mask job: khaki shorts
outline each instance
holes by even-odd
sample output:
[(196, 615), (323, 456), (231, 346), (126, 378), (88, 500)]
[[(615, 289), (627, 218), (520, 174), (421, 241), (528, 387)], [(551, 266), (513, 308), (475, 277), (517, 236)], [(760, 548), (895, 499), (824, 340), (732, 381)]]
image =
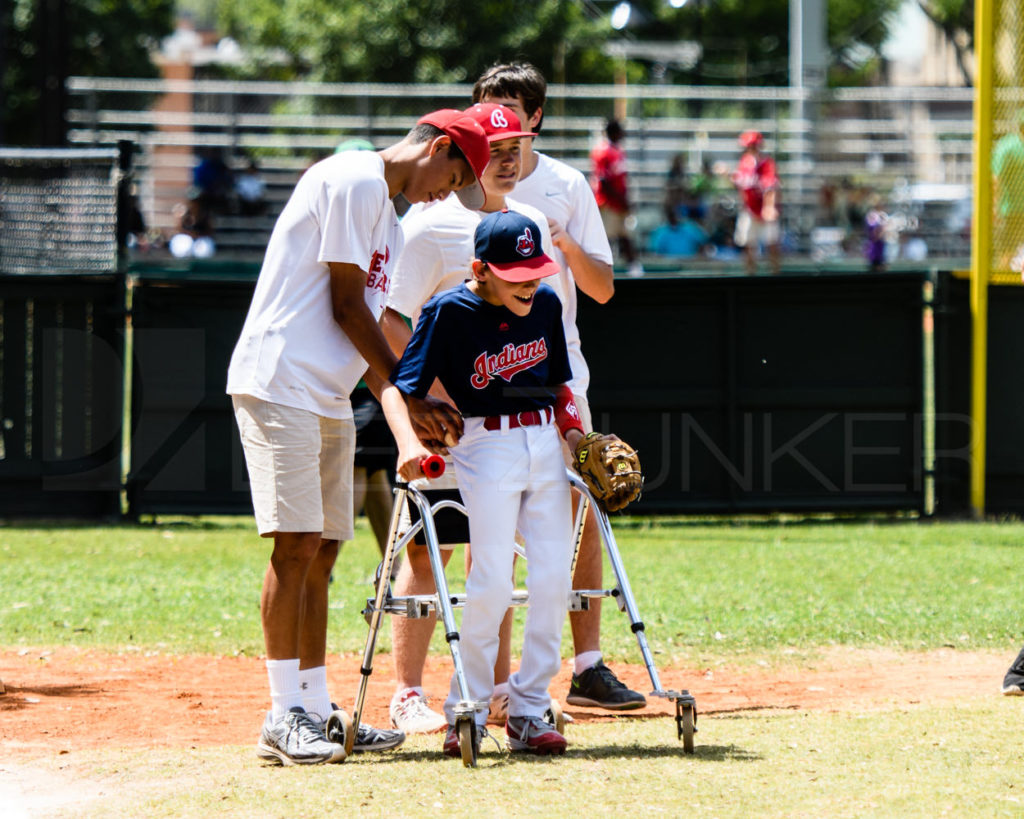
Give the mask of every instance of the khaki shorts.
[(260, 536), (270, 536), (277, 532), (318, 532), (326, 540), (350, 540), (354, 537), (352, 495), (355, 430), (353, 421), (326, 418), (308, 411), (268, 402), (245, 395), (233, 395), (232, 398), (248, 470), (255, 516)]
[(780, 239), (780, 226), (778, 220), (770, 222), (754, 218), (745, 208), (738, 213), (734, 238), (735, 244), (740, 247), (745, 247), (749, 244), (757, 245), (762, 244), (769, 246), (778, 244)]

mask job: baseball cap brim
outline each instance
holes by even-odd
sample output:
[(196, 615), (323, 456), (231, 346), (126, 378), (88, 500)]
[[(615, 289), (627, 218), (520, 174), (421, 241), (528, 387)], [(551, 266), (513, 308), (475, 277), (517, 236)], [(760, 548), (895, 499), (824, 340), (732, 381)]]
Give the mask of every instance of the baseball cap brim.
[(488, 266), (498, 277), (507, 282), (518, 283), (543, 278), (554, 275), (560, 272), (560, 268), (558, 264), (544, 253), (532, 258), (518, 261), (513, 264), (495, 264), (487, 261)]
[(432, 125), (442, 130), (460, 149), (465, 157), (474, 176), (474, 182), (456, 191), (459, 200), (467, 208), (478, 211), (486, 201), (485, 191), (480, 181), (483, 172), (490, 158), (490, 149), (486, 134), (478, 123), (463, 112), (455, 109), (441, 109), (421, 117), (418, 123)]
[(486, 196), (483, 188), (478, 179), (477, 181), (456, 191), (456, 195), (460, 201), (467, 209), (474, 210), (478, 210), (482, 208), (486, 200)]

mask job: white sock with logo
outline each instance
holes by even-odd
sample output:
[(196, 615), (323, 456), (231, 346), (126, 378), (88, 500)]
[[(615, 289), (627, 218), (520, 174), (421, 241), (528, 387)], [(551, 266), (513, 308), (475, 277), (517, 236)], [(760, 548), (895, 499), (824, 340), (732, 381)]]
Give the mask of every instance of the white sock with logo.
[(326, 669), (325, 665), (315, 668), (303, 669), (298, 672), (298, 676), (301, 692), (303, 706), (308, 713), (324, 723), (332, 712), (331, 701), (328, 691)]
[(282, 660), (267, 660), (266, 664), (270, 688), (273, 718), (277, 719), (294, 707), (302, 707), (303, 704), (299, 680), (299, 658)]
[(574, 659), (574, 675), (578, 675), (595, 665), (602, 659), (602, 654), (600, 650), (594, 651), (587, 651), (576, 655)]

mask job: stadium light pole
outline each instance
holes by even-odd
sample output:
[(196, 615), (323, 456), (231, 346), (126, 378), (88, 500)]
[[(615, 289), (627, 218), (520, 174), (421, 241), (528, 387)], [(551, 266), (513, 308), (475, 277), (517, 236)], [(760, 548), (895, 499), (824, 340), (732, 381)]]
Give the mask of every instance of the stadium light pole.
[[(814, 148), (813, 143), (815, 128), (806, 127), (809, 98), (812, 104), (810, 108), (811, 116), (815, 114), (814, 102), (825, 84), (829, 55), (827, 44), (827, 8), (825, 0), (789, 0), (789, 43), (790, 47), (789, 78), (792, 92), (791, 109), (792, 128), (799, 129), (791, 135), (797, 146), (790, 152), (796, 161), (797, 172), (795, 177), (802, 188), (810, 178), (813, 167)], [(800, 190), (805, 195), (809, 192)]]

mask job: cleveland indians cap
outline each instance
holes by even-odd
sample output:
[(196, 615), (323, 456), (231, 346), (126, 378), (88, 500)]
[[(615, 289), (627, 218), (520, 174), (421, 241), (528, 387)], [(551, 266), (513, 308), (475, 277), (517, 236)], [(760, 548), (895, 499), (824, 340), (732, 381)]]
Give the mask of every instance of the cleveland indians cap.
[(475, 119), (456, 109), (441, 109), (421, 117), (417, 124), (428, 124), (437, 127), (452, 139), (465, 156), (475, 177), (474, 182), (457, 191), (456, 194), (463, 205), (470, 209), (476, 210), (483, 206), (485, 199), (485, 193), (480, 181), (482, 173), (490, 158), (489, 142), (485, 133)]
[(536, 137), (535, 133), (523, 130), (518, 116), (509, 108), (503, 105), (494, 103), (478, 103), (465, 110), (465, 114), (476, 120), (481, 126), (487, 136), (489, 143), (516, 137)]
[(524, 214), (515, 211), (503, 210), (488, 214), (482, 219), (475, 231), (475, 257), (488, 265), (498, 277), (506, 281), (517, 283), (545, 277), (556, 274), (560, 271), (559, 265), (544, 253), (541, 244), (541, 232), (536, 223)]

